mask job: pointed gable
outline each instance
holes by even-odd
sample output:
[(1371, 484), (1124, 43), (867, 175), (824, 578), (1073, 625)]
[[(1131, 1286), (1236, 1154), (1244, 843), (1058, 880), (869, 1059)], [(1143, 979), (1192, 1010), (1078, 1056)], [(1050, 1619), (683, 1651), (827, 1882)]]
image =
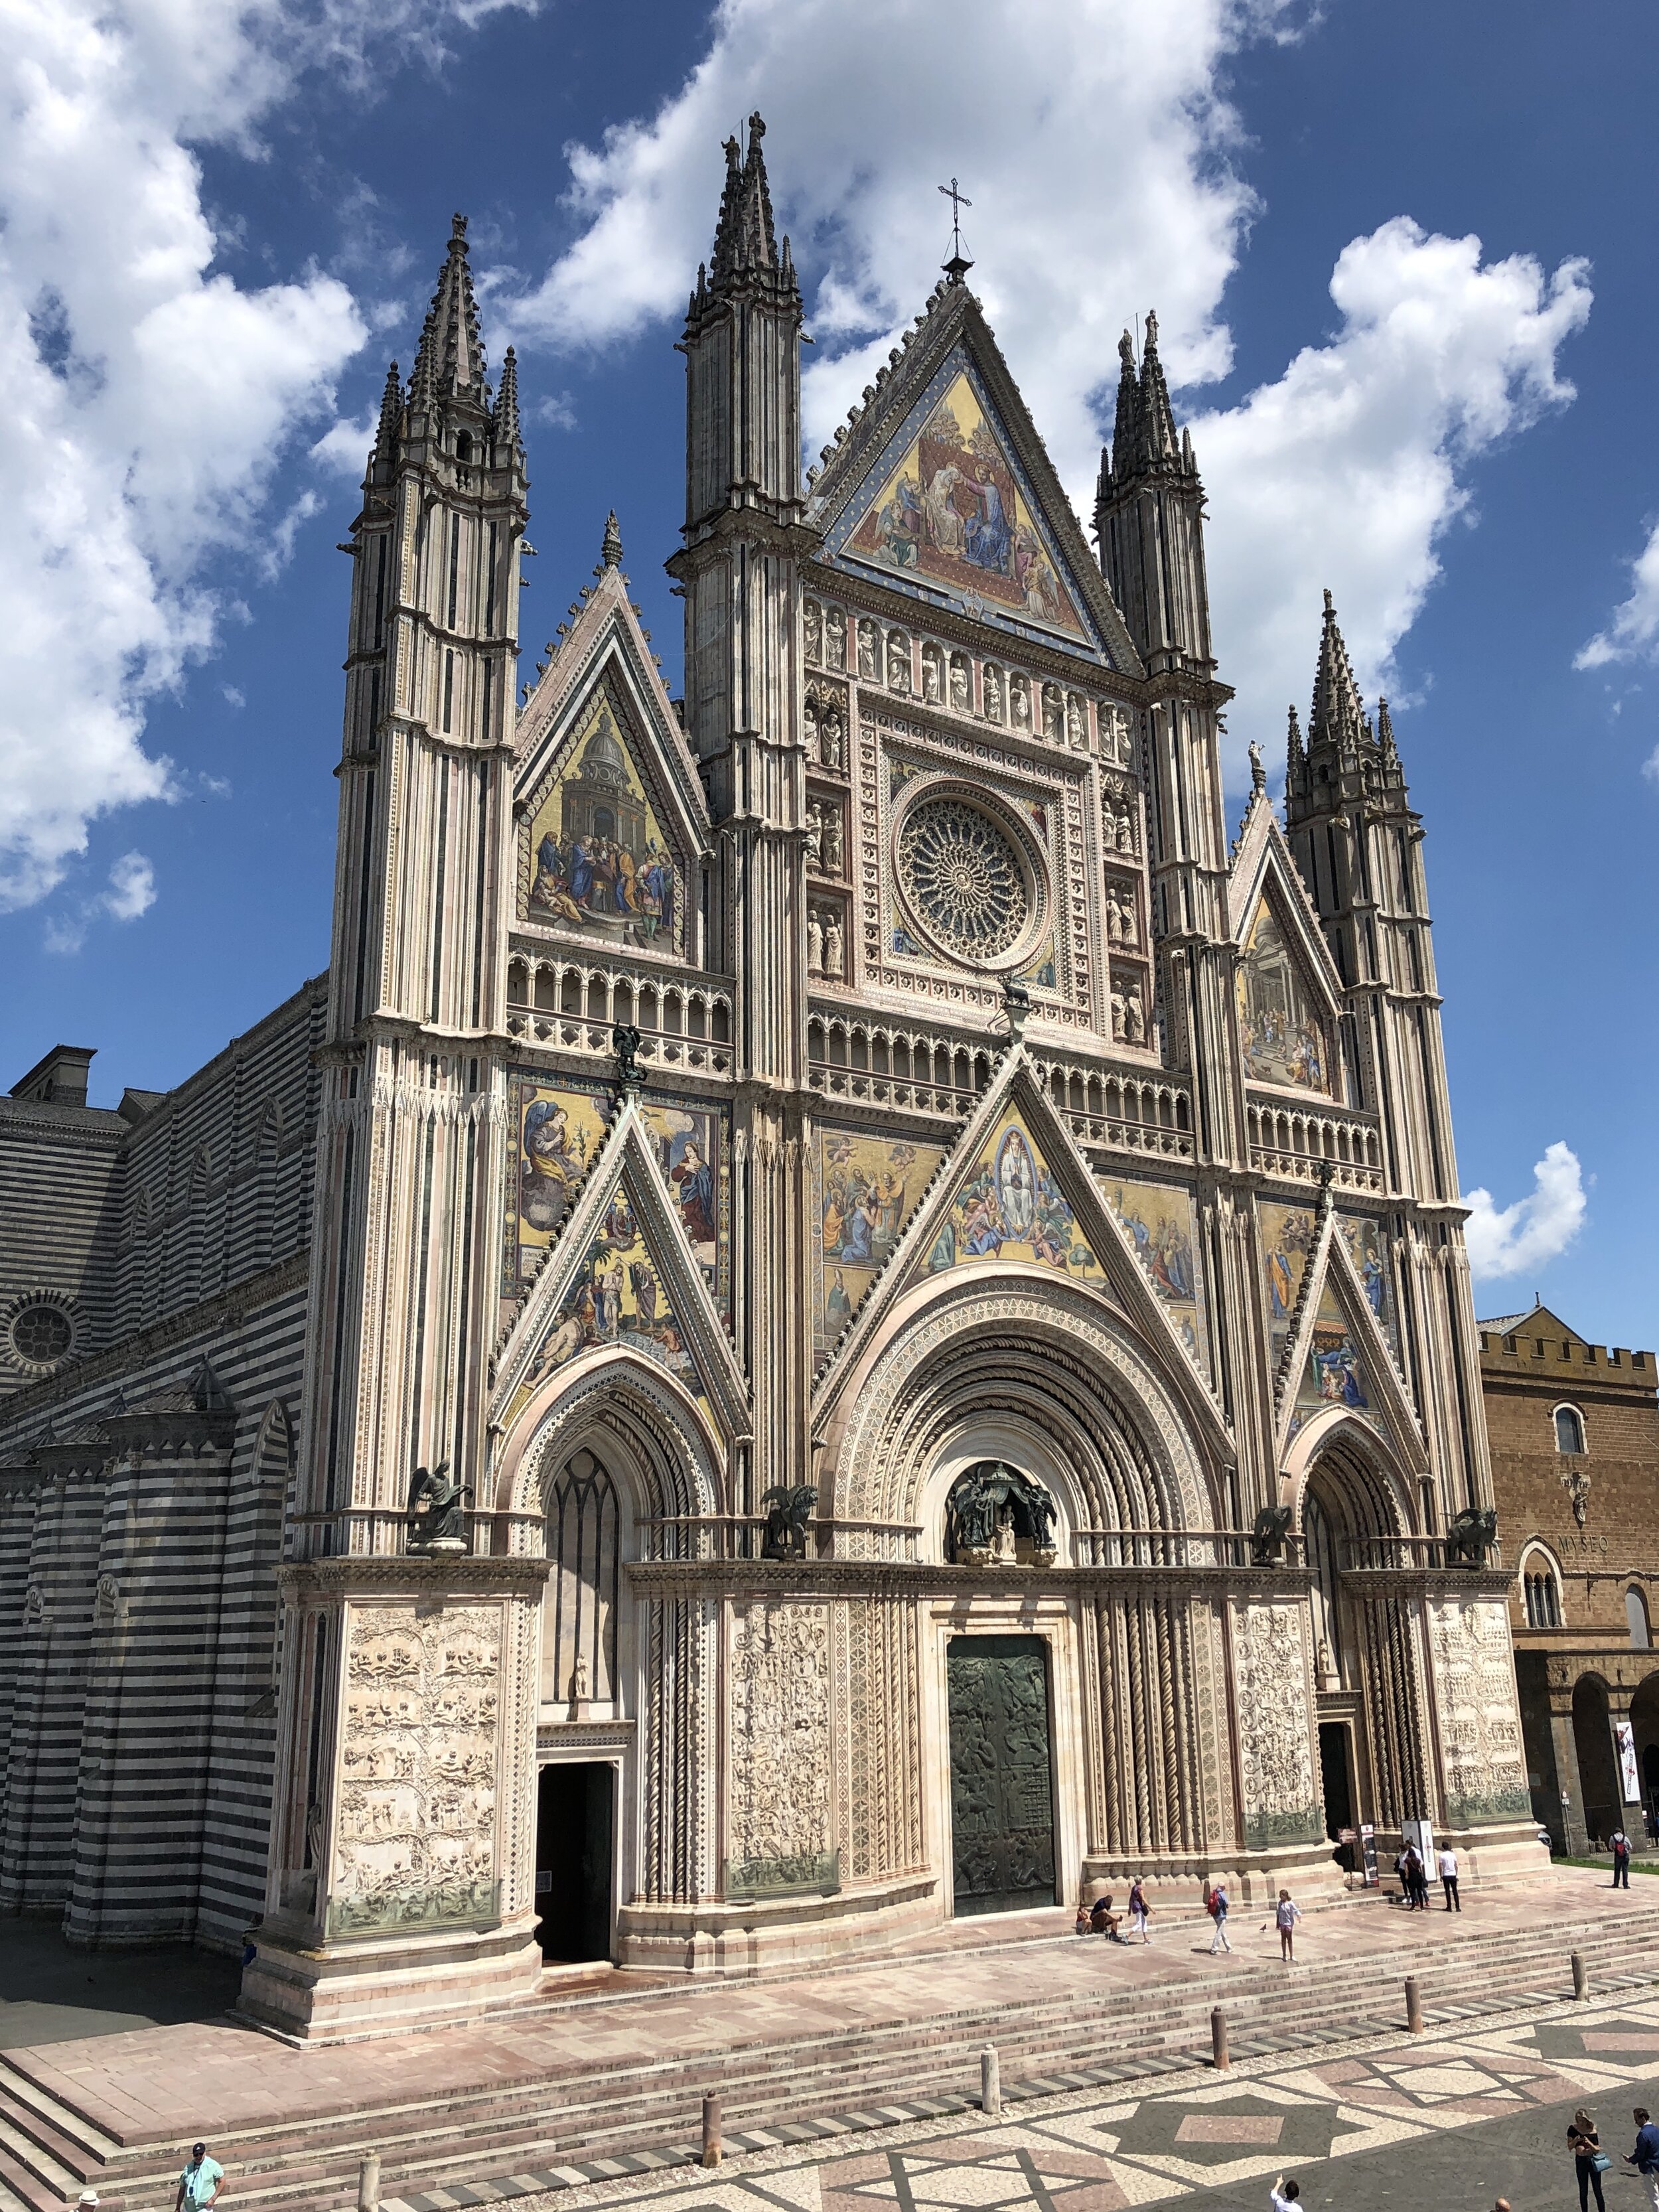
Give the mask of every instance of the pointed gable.
[(1285, 928), (1274, 902), (1264, 890), (1245, 935), (1236, 981), (1240, 1052), (1247, 1080), (1315, 1091), (1331, 1095), (1334, 1091), (1334, 1033), (1328, 1006), (1313, 988), (1304, 954)]
[(1349, 1226), (1330, 1206), (1328, 1195), (1322, 1206), (1292, 1327), (1283, 1342), (1276, 1389), (1278, 1446), (1281, 1460), (1297, 1437), (1315, 1423), (1332, 1415), (1356, 1417), (1384, 1437), (1410, 1470), (1424, 1472), (1428, 1465), (1416, 1412), (1400, 1377), (1370, 1288), (1355, 1266)]
[(866, 407), (816, 483), (811, 512), (825, 528), (823, 557), (912, 596), (1045, 644), (1069, 648), (1129, 673), (1139, 674), (1138, 659), (1103, 575), (975, 301), (963, 285), (941, 286), (900, 368), (880, 380), (881, 398)]
[(690, 1209), (662, 1146), (661, 1108), (630, 1096), (618, 1111), (586, 1186), (548, 1253), (532, 1291), (509, 1329), (499, 1357), (493, 1419), (507, 1427), (550, 1377), (587, 1354), (618, 1351), (647, 1358), (670, 1375), (731, 1432), (746, 1423), (743, 1381), (714, 1298), (710, 1273), (692, 1238), (700, 1225)]
[(707, 848), (706, 811), (696, 772), (627, 592), (613, 515), (607, 528), (599, 584), (526, 708), (516, 733), (519, 835), (517, 905), (520, 921), (559, 929), (594, 945), (683, 956), (696, 862)]

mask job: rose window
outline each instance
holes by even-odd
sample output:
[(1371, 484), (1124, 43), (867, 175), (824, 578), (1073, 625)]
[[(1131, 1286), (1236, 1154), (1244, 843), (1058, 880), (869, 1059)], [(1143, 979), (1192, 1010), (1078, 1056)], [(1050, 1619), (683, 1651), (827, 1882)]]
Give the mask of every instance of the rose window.
[(1030, 901), (1020, 861), (1012, 841), (985, 813), (955, 798), (942, 797), (921, 802), (906, 817), (898, 842), (898, 879), (908, 902), (945, 949), (969, 964), (993, 961), (1015, 945), (1030, 920)]
[(10, 1331), (15, 1354), (26, 1364), (43, 1366), (53, 1364), (68, 1353), (72, 1340), (72, 1325), (67, 1316), (56, 1306), (44, 1302), (26, 1306), (14, 1318)]

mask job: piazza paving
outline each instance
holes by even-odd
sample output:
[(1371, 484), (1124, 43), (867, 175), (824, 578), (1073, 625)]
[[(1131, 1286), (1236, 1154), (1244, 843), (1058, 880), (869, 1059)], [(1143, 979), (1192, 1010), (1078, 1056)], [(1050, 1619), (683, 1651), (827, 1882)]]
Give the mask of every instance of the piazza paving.
[[(1511, 2015), (1461, 2033), (1390, 2037), (1310, 2060), (1255, 2059), (1220, 2075), (1197, 2070), (1132, 2095), (1095, 2090), (1018, 2100), (997, 2120), (959, 2115), (896, 2125), (848, 2144), (751, 2151), (706, 2172), (672, 2169), (518, 2198), (514, 2212), (554, 2212), (554, 2207), (648, 2205), (653, 2212), (1105, 2212), (1201, 2194), (1213, 2206), (1265, 2208), (1270, 2184), (1282, 2171), (1297, 2176), (1307, 2207), (1457, 2203), (1480, 2212), (1504, 2194), (1519, 2212), (1547, 2203), (1568, 2208), (1577, 2190), (1565, 2125), (1577, 2105), (1589, 2105), (1615, 2162), (1606, 2179), (1608, 2212), (1640, 2212), (1647, 2196), (1618, 2157), (1633, 2136), (1632, 2106), (1659, 2104), (1659, 2010), (1647, 1995)], [(436, 2191), (413, 2200), (418, 2212), (489, 2202), (489, 2189)]]

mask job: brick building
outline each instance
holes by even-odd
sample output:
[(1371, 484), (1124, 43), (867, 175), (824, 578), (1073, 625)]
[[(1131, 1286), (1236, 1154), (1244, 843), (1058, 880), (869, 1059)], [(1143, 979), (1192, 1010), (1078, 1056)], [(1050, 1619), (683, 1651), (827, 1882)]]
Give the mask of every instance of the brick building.
[(1653, 1648), (1653, 1624), (1659, 1609), (1659, 1417), (1655, 1354), (1588, 1344), (1546, 1306), (1481, 1322), (1481, 1367), (1495, 1499), (1507, 1554), (1516, 1565), (1510, 1604), (1525, 1747), (1534, 1808), (1558, 1844), (1577, 1854), (1620, 1823), (1639, 1839), (1644, 1818), (1659, 1819), (1659, 1656)]

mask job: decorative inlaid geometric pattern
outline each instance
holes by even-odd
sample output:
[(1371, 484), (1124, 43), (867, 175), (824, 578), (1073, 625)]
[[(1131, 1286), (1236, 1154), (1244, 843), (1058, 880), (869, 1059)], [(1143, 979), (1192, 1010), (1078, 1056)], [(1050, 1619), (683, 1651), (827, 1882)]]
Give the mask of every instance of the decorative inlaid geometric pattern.
[(901, 888), (915, 915), (942, 948), (965, 963), (983, 963), (1007, 951), (1021, 936), (1030, 915), (1030, 903), (1019, 860), (1012, 842), (986, 814), (954, 797), (924, 799), (907, 817), (899, 837), (897, 871)]

